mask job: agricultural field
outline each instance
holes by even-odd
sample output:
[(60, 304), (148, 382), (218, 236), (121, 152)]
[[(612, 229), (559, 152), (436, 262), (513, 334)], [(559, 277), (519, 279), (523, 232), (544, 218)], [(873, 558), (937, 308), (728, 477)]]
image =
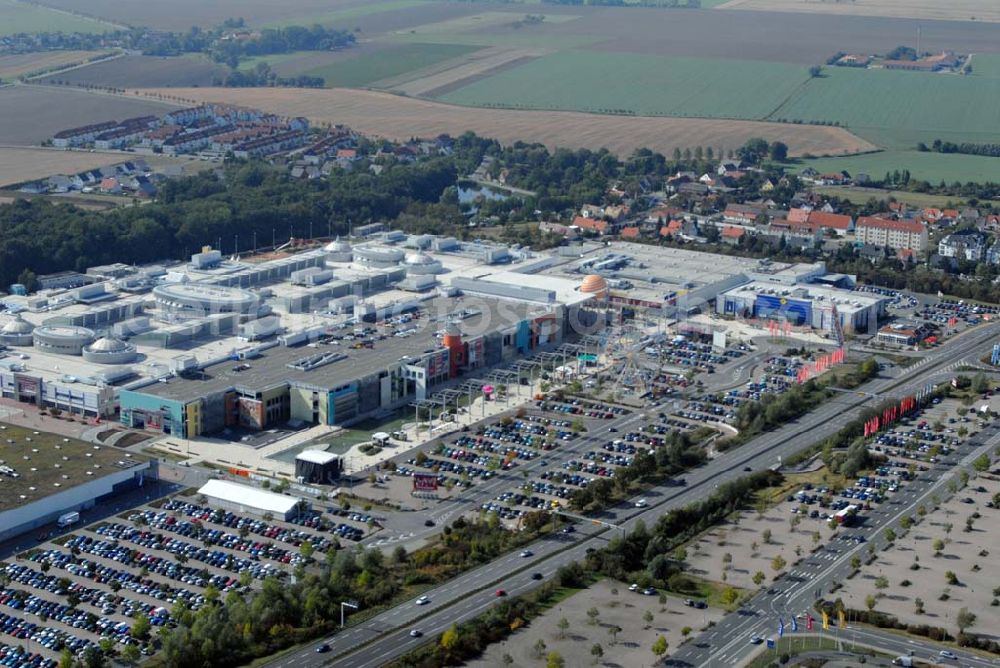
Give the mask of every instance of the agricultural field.
[[(59, 11), (15, 0), (0, 0), (0, 36), (24, 32), (64, 32), (103, 33), (113, 29), (112, 24), (75, 15), (65, 11)], [(67, 3), (66, 9), (76, 11), (72, 3)]]
[(79, 151), (65, 151), (54, 149), (21, 147), (0, 147), (0, 189), (14, 184), (46, 177), (59, 173), (74, 173), (114, 163), (123, 160), (122, 154)]
[(215, 63), (205, 57), (194, 55), (175, 57), (162, 57), (135, 55), (127, 55), (115, 59), (89, 65), (55, 75), (44, 82), (49, 83), (125, 88), (141, 86), (169, 87), (176, 86), (211, 86), (215, 77), (223, 77), (228, 70), (226, 66)]
[(950, 21), (1000, 21), (1000, 6), (993, 0), (950, 0), (944, 3), (937, 0), (853, 0), (849, 2), (825, 2), (821, 0), (730, 0), (717, 6), (718, 9), (728, 9), (810, 13), (832, 15), (853, 15), (871, 17), (911, 18)]
[(110, 52), (93, 51), (69, 50), (0, 56), (0, 80), (8, 80), (31, 75), (86, 62), (92, 59), (105, 55)]
[(0, 117), (3, 121), (0, 125), (0, 145), (29, 146), (39, 144), (60, 130), (103, 121), (150, 114), (162, 114), (177, 106), (142, 97), (129, 98), (99, 93), (94, 93), (72, 88), (20, 85), (0, 89)]
[(738, 147), (751, 137), (760, 136), (772, 141), (781, 140), (789, 145), (791, 154), (840, 154), (874, 150), (875, 146), (839, 128), (787, 125), (755, 122), (665, 118), (621, 117), (579, 113), (466, 108), (377, 92), (341, 89), (325, 90), (277, 89), (194, 88), (140, 91), (145, 94), (174, 96), (183, 103), (226, 102), (254, 107), (289, 116), (304, 116), (315, 122), (344, 123), (364, 133), (404, 140), (413, 136), (457, 135), (468, 130), (509, 143), (520, 140), (561, 147), (598, 149), (602, 146), (625, 156), (641, 146), (669, 154), (676, 147), (711, 146), (724, 149)]
[(381, 80), (374, 87), (408, 95), (434, 98), (505, 70), (517, 67), (536, 58), (543, 56), (546, 52), (540, 49), (497, 47), (490, 47), (477, 50), (463, 58), (447, 60), (430, 67), (408, 72), (400, 76)]
[[(824, 17), (822, 35), (816, 32), (816, 16), (791, 13), (779, 15), (763, 12), (676, 11), (665, 9), (542, 5), (534, 8), (522, 5), (504, 5), (505, 11), (522, 20), (525, 13), (542, 14), (546, 18), (539, 24), (524, 24), (515, 29), (513, 22), (484, 29), (467, 24), (461, 31), (435, 32), (428, 26), (434, 22), (429, 18), (409, 31), (397, 31), (391, 38), (452, 43), (473, 43), (482, 45), (543, 47), (550, 50), (573, 48), (599, 53), (608, 52), (640, 53), (652, 55), (764, 61), (797, 64), (806, 67), (825, 62), (835, 51), (880, 53), (895, 45), (913, 43), (918, 25), (922, 27), (922, 48), (931, 51), (949, 49), (978, 54), (1000, 53), (1000, 45), (994, 24), (941, 22), (929, 26), (915, 20), (836, 16)], [(364, 35), (372, 37), (372, 31), (366, 28)]]
[(552, 54), (461, 88), (441, 97), (444, 102), (473, 106), (585, 111), (595, 113), (631, 113), (647, 116), (661, 116), (757, 119), (765, 117), (808, 80), (808, 72), (803, 68), (780, 63), (690, 58), (669, 58), (631, 54), (568, 51)]
[(437, 64), (441, 62), (457, 58), (474, 51), (475, 47), (451, 44), (429, 44), (415, 43), (390, 47), (308, 70), (301, 73), (310, 76), (323, 77), (328, 87), (356, 87), (377, 86), (377, 82)]
[(995, 141), (1000, 123), (1000, 107), (995, 103), (1000, 97), (1000, 78), (883, 70), (869, 70), (830, 67), (824, 69), (823, 76), (809, 81), (767, 118), (772, 120), (837, 121), (879, 144), (895, 148), (913, 148), (918, 140), (930, 142), (935, 138), (981, 142)]
[(876, 179), (882, 178), (886, 172), (908, 169), (914, 179), (926, 180), (936, 184), (941, 181), (951, 182), (1000, 182), (1000, 158), (957, 154), (943, 154), (928, 152), (891, 150), (864, 155), (811, 159), (804, 160), (794, 169), (801, 170), (810, 165), (824, 174), (847, 169), (850, 174), (865, 173)]
[(384, 0), (380, 2), (369, 2), (338, 9), (266, 22), (265, 26), (274, 28), (292, 25), (307, 25), (318, 24), (326, 26), (340, 24), (344, 22), (385, 12), (391, 12), (425, 5), (427, 0)]
[[(463, 3), (443, 2), (428, 0), (289, 0), (283, 3), (270, 0), (216, 0), (210, 3), (199, 0), (174, 0), (157, 3), (138, 0), (87, 0), (86, 11), (89, 15), (107, 18), (134, 26), (145, 26), (161, 30), (186, 31), (192, 26), (215, 27), (229, 18), (242, 17), (250, 27), (271, 27), (294, 24), (307, 26), (316, 23), (331, 25), (349, 22), (351, 27), (360, 26), (363, 34), (375, 33), (476, 11), (475, 7)], [(46, 0), (47, 6), (78, 11), (80, 0)]]

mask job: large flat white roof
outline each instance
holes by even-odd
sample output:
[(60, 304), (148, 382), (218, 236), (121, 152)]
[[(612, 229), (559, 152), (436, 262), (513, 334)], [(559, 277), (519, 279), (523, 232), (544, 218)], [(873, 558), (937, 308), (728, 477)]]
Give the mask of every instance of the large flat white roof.
[(283, 516), (294, 509), (301, 499), (294, 497), (269, 492), (245, 485), (222, 480), (211, 480), (199, 489), (199, 493), (207, 497), (215, 498), (232, 503), (236, 503), (274, 513), (279, 513)]
[(317, 449), (308, 449), (303, 451), (296, 456), (297, 460), (323, 465), (327, 464), (339, 458), (337, 454)]

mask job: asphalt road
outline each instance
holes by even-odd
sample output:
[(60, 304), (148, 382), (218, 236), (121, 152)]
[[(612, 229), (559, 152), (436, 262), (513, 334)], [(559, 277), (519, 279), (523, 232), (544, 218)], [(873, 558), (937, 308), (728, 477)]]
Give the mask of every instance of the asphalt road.
[[(335, 662), (337, 666), (378, 667), (418, 646), (425, 639), (409, 637), (409, 630), (417, 628), (427, 635), (439, 632), (449, 625), (476, 616), (496, 601), (494, 589), (502, 586), (510, 595), (526, 592), (538, 584), (529, 575), (537, 570), (547, 577), (563, 565), (582, 559), (588, 547), (601, 547), (606, 541), (608, 531), (589, 527), (574, 534), (543, 539), (530, 546), (535, 556), (522, 559), (517, 553), (506, 555), (426, 592), (432, 603), (421, 607), (412, 599), (346, 630), (275, 659), (270, 666), (315, 666)], [(601, 520), (621, 525), (626, 532), (640, 519), (649, 524), (665, 512), (708, 496), (719, 484), (742, 476), (745, 465), (757, 470), (769, 467), (803, 448), (833, 434), (858, 415), (863, 407), (879, 403), (884, 395), (896, 397), (911, 393), (932, 382), (940, 382), (953, 374), (952, 369), (969, 357), (970, 362), (983, 354), (999, 335), (1000, 324), (991, 324), (954, 339), (939, 348), (929, 351), (922, 361), (906, 369), (891, 369), (894, 375), (875, 379), (864, 386), (862, 392), (844, 393), (809, 414), (761, 436), (687, 474), (685, 487), (668, 482), (642, 494), (651, 504), (642, 510), (627, 505), (610, 509), (600, 515)], [(640, 417), (634, 414), (605, 423), (616, 426)], [(689, 645), (707, 644), (709, 653), (714, 652), (712, 639), (697, 639)], [(325, 641), (331, 652), (317, 655), (315, 649)], [(801, 591), (812, 594), (814, 587), (810, 584)], [(425, 514), (413, 513), (421, 523)], [(701, 661), (689, 665), (709, 665)]]

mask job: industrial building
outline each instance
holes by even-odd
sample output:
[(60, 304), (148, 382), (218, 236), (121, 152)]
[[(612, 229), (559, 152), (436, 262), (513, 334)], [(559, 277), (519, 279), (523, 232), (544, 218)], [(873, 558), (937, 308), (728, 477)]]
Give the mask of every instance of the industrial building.
[(114, 494), (143, 485), (145, 480), (156, 478), (156, 461), (131, 453), (125, 453), (112, 447), (99, 446), (67, 438), (57, 438), (48, 434), (40, 435), (27, 429), (6, 425), (0, 425), (0, 511), (0, 541), (31, 531), (53, 522), (62, 514), (73, 511), (83, 511)]
[(302, 498), (273, 493), (250, 486), (222, 480), (210, 480), (199, 489), (198, 493), (206, 498), (207, 502), (212, 506), (240, 514), (249, 514), (261, 517), (269, 515), (276, 519), (287, 521), (295, 518), (299, 513), (309, 509), (309, 505)]

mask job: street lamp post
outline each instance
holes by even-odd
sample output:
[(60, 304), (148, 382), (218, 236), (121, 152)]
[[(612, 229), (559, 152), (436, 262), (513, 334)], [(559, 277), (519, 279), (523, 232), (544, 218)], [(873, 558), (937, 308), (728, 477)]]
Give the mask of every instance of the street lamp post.
[(356, 602), (342, 601), (340, 604), (341, 619), (340, 626), (343, 629), (345, 625), (345, 607), (349, 607), (354, 610), (358, 610), (359, 606)]

